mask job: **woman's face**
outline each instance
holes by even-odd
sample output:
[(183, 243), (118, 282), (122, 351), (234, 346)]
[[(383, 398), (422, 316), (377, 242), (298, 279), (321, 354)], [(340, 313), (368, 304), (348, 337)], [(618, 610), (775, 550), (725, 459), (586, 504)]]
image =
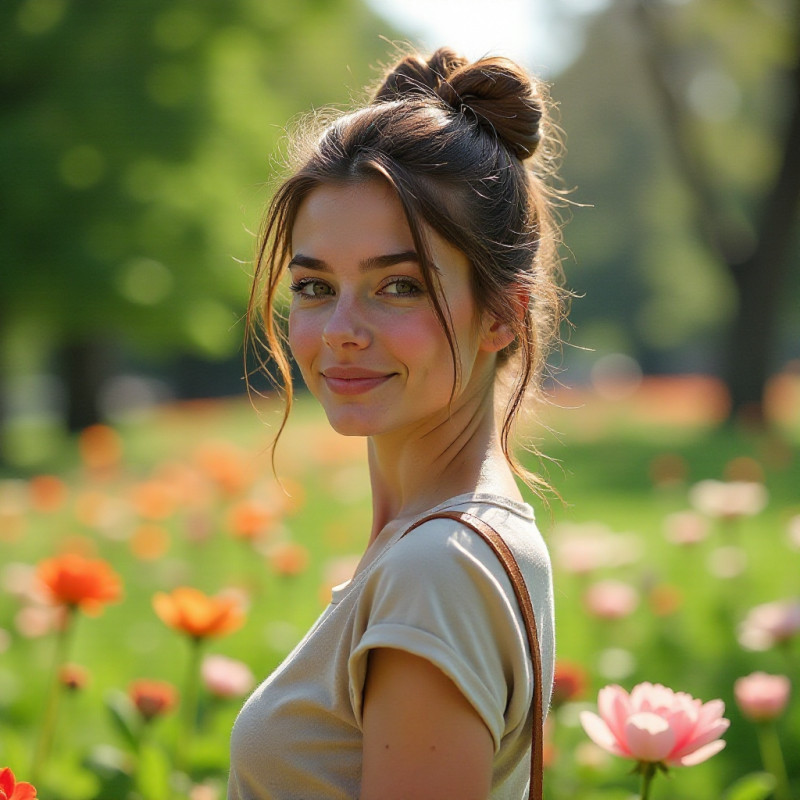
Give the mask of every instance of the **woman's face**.
[[(429, 421), (434, 424), (449, 412), (454, 373), (450, 347), (426, 291), (410, 231), (398, 197), (388, 185), (377, 179), (343, 184), (322, 185), (311, 192), (301, 205), (292, 232), (292, 259), (289, 266), (293, 295), (289, 319), (289, 344), (308, 387), (322, 405), (333, 428), (342, 434), (371, 436), (412, 431)], [(430, 250), (450, 312), (460, 360), (461, 384), (453, 403), (465, 392), (482, 391), (488, 395), (493, 375), (493, 347), (484, 342), (471, 286), (470, 265), (463, 254), (430, 231)]]

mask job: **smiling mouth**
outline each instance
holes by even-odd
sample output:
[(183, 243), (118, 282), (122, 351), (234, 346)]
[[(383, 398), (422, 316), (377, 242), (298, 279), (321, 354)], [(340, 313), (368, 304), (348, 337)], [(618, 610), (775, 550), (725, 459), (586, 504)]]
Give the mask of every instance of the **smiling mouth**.
[(381, 374), (348, 376), (322, 373), (324, 381), (329, 390), (335, 394), (352, 396), (366, 393), (390, 380), (394, 375), (394, 373), (386, 374)]

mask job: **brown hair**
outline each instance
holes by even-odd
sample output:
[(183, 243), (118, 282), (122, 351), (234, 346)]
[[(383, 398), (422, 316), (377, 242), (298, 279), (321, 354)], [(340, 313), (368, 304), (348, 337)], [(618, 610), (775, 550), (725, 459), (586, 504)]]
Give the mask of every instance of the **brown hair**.
[[(248, 309), (248, 328), (252, 336), (255, 314), (260, 311), (265, 337), (263, 345), (277, 367), (286, 395), (285, 413), (276, 440), (286, 422), (292, 401), (291, 371), (283, 328), (276, 323), (279, 282), (291, 255), (291, 233), (300, 205), (315, 187), (380, 177), (394, 189), (403, 205), (434, 311), (447, 337), (457, 371), (458, 359), (448, 308), (432, 266), (424, 232), (426, 225), (465, 254), (472, 265), (474, 295), (480, 308), (512, 328), (515, 340), (500, 353), (499, 363), (514, 362), (516, 367), (501, 428), (501, 448), (514, 471), (533, 489), (547, 484), (521, 466), (509, 448), (509, 437), (528, 390), (540, 393), (548, 353), (557, 341), (564, 308), (564, 291), (560, 288), (559, 231), (553, 208), (556, 194), (547, 184), (558, 145), (547, 116), (548, 102), (545, 89), (513, 62), (501, 57), (484, 58), (472, 63), (443, 47), (426, 60), (418, 55), (407, 55), (388, 71), (369, 105), (334, 119), (300, 151), (295, 172), (278, 188), (267, 211), (259, 237), (254, 278)], [(456, 370), (454, 393), (460, 379)]]

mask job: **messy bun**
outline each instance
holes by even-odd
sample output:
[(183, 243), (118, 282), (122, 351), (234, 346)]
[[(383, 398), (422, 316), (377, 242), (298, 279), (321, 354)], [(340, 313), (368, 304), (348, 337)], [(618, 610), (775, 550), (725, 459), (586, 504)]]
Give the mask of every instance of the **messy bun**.
[(557, 342), (564, 309), (564, 293), (560, 286), (559, 229), (554, 211), (557, 194), (550, 186), (555, 151), (546, 88), (506, 58), (484, 58), (472, 63), (444, 47), (428, 58), (409, 54), (387, 71), (370, 103), (332, 120), (321, 130), (301, 139), (295, 171), (277, 190), (262, 226), (249, 312), (251, 321), (260, 310), (273, 374), (276, 366), (287, 394), (286, 414), (291, 403), (291, 366), (287, 356), (284, 329), (276, 320), (281, 277), (291, 256), (291, 234), (298, 211), (306, 197), (318, 186), (372, 180), (384, 181), (396, 193), (404, 209), (428, 297), (449, 343), (455, 372), (454, 394), (460, 383), (458, 346), (452, 326), (452, 317), (429, 249), (427, 231), (432, 230), (463, 253), (470, 263), (473, 294), (479, 308), (514, 331), (514, 340), (498, 354), (498, 367), (509, 380), (507, 403), (501, 426), (501, 445), (512, 468), (533, 488), (547, 485), (537, 476), (525, 470), (514, 457), (508, 439), (526, 397), (541, 392), (549, 351)]
[(454, 71), (468, 63), (466, 59), (447, 48), (439, 48), (430, 58), (426, 59), (417, 54), (407, 55), (387, 71), (382, 83), (375, 93), (374, 101), (393, 101), (408, 95), (438, 94), (440, 87)]
[(541, 138), (542, 102), (536, 95), (530, 77), (513, 62), (503, 57), (485, 58), (471, 64), (447, 48), (439, 48), (427, 61), (416, 55), (407, 56), (391, 69), (375, 96), (376, 101), (397, 100), (404, 96), (434, 94), (455, 113), (472, 115), (476, 123), (498, 138), (521, 161), (533, 155)]

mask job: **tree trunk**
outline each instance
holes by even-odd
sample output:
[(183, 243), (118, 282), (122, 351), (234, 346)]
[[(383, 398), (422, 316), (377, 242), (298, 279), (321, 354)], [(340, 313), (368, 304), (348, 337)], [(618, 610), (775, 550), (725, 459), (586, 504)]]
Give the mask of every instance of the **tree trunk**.
[(764, 419), (763, 403), (767, 382), (774, 369), (778, 318), (789, 260), (800, 209), (800, 12), (795, 15), (795, 53), (798, 61), (786, 77), (785, 106), (787, 110), (787, 124), (783, 134), (776, 134), (782, 158), (775, 180), (761, 203), (754, 251), (744, 259), (738, 260), (736, 234), (731, 237), (724, 220), (720, 218), (713, 178), (694, 138), (686, 109), (675, 95), (666, 73), (670, 47), (644, 0), (637, 0), (632, 7), (644, 42), (642, 56), (652, 80), (656, 98), (663, 110), (667, 136), (671, 143), (677, 167), (694, 201), (696, 228), (712, 254), (725, 265), (734, 282), (737, 306), (729, 331), (724, 374), (731, 401), (730, 419), (745, 418), (758, 422)]
[(755, 252), (740, 265), (728, 265), (737, 289), (738, 308), (731, 327), (726, 375), (732, 403), (732, 416), (762, 419), (764, 390), (773, 368), (777, 329), (777, 321), (800, 213), (800, 52), (798, 62), (788, 78), (787, 100), (789, 117), (782, 144), (783, 159), (775, 181), (764, 203)]
[(67, 400), (66, 421), (69, 430), (75, 432), (102, 421), (103, 417), (100, 401), (101, 391), (105, 382), (110, 376), (110, 351), (108, 345), (96, 338), (76, 341), (64, 345), (60, 352), (60, 371), (64, 382)]

